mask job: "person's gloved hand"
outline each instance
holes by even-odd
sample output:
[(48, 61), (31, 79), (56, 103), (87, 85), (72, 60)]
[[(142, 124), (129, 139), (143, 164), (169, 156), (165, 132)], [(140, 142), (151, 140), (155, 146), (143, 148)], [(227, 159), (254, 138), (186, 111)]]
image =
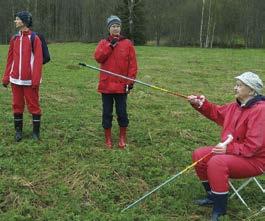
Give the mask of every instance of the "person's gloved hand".
[(3, 87), (7, 88), (8, 85), (4, 83), (3, 84), (2, 83)]
[(116, 37), (115, 37), (111, 40), (110, 45), (113, 49), (118, 43), (119, 39)]
[(190, 103), (192, 105), (198, 108), (200, 108), (203, 104), (205, 100), (205, 96), (203, 95), (198, 96), (194, 95), (190, 95), (189, 97), (188, 95), (188, 100)]
[(218, 154), (224, 154), (226, 153), (227, 145), (232, 142), (233, 138), (232, 134), (230, 134), (226, 137), (228, 138), (223, 142), (217, 144), (212, 150), (213, 153)]
[(134, 85), (132, 84), (127, 85), (129, 84), (125, 85), (125, 90), (128, 95), (130, 92), (130, 90), (132, 90)]

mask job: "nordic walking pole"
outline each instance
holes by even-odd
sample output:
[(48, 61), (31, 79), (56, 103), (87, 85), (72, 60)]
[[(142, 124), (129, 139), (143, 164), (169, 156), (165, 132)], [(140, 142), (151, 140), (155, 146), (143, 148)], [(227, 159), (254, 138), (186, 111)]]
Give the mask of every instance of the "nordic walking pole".
[[(143, 196), (125, 208), (120, 212), (123, 212), (132, 207), (144, 199), (148, 196), (150, 195), (159, 189), (163, 186), (170, 182), (182, 174), (187, 171), (191, 168), (193, 167), (201, 161), (212, 154), (212, 152), (210, 152), (195, 162), (188, 166), (183, 170), (178, 173), (167, 180), (163, 183), (158, 186), (151, 191), (147, 193)], [(230, 143), (233, 139), (233, 136), (230, 134), (229, 134), (227, 139), (222, 143), (219, 143), (218, 146), (225, 146)]]
[(140, 84), (150, 87), (154, 89), (162, 91), (167, 93), (173, 95), (183, 98), (188, 99), (188, 97), (184, 95), (174, 92), (168, 90), (163, 88), (158, 87), (154, 85), (149, 84), (136, 79), (131, 78), (126, 76), (111, 72), (112, 71), (109, 71), (92, 66), (84, 63), (79, 63), (79, 65), (93, 69), (99, 71), (103, 72), (107, 74), (122, 78), (128, 80), (139, 83)]
[(170, 182), (182, 174), (187, 171), (191, 168), (193, 167), (198, 163), (207, 157), (211, 154), (212, 154), (211, 152), (206, 155), (202, 157), (202, 158), (190, 165), (180, 172), (173, 176), (169, 179), (164, 182), (155, 188), (151, 191), (146, 194), (131, 204), (122, 210), (121, 212), (123, 212), (132, 207), (150, 195), (159, 189), (163, 186)]

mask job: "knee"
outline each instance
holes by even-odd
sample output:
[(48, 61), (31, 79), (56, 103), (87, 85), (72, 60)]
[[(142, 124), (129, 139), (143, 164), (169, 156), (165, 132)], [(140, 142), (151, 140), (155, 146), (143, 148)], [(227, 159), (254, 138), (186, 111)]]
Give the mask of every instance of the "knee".
[(22, 104), (13, 104), (13, 108), (14, 112), (18, 112), (19, 113), (24, 111), (24, 105)]
[(208, 165), (209, 166), (224, 166), (225, 162), (221, 155), (215, 155), (209, 160)]
[(222, 155), (216, 155), (212, 157), (208, 162), (208, 172), (212, 172), (211, 171), (215, 173), (219, 173), (218, 172), (227, 170), (227, 166), (228, 167), (224, 156)]
[(28, 105), (28, 109), (31, 114), (37, 115), (41, 115), (41, 110), (39, 106), (37, 105)]
[(193, 151), (192, 156), (192, 161), (194, 162), (198, 160), (199, 159), (198, 154), (198, 149), (197, 149)]
[(112, 113), (110, 112), (103, 112), (103, 118), (108, 118), (108, 119), (113, 117)]
[(208, 153), (205, 148), (199, 148), (195, 150), (194, 150), (192, 154), (192, 158), (193, 162), (197, 161), (207, 154)]

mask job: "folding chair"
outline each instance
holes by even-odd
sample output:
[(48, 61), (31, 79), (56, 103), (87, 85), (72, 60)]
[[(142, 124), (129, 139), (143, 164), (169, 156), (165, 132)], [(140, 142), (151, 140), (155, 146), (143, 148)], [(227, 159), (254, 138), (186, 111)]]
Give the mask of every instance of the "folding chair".
[(234, 192), (230, 197), (230, 199), (234, 197), (236, 195), (240, 200), (247, 208), (247, 209), (251, 211), (251, 210), (245, 201), (239, 193), (239, 191), (243, 189), (246, 186), (253, 180), (257, 185), (262, 192), (265, 193), (265, 190), (257, 179), (256, 177), (252, 177), (250, 178), (249, 178), (242, 184), (237, 188), (233, 185), (231, 181), (229, 179), (229, 184), (231, 188)]

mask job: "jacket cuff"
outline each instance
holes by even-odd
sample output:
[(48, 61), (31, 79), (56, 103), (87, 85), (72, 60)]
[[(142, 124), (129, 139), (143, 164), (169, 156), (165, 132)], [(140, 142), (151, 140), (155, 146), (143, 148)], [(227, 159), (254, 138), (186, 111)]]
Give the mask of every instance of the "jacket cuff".
[(204, 100), (203, 104), (197, 109), (204, 110), (208, 109), (210, 105), (209, 101), (205, 99), (205, 102)]
[(10, 83), (9, 79), (7, 79), (3, 78), (2, 81), (3, 84), (9, 84)]
[(193, 105), (191, 106), (197, 110), (197, 111), (202, 112), (205, 110), (207, 110), (210, 105), (208, 101), (208, 100), (205, 99), (201, 106), (197, 107), (199, 106)]

